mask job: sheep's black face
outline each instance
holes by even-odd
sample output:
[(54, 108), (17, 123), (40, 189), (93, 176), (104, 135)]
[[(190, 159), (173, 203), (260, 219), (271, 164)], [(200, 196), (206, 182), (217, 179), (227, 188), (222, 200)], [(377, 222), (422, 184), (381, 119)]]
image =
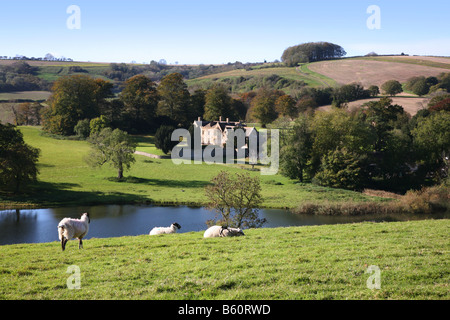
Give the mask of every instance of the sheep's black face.
[(181, 226), (177, 223), (176, 222), (172, 224), (178, 229), (181, 229)]

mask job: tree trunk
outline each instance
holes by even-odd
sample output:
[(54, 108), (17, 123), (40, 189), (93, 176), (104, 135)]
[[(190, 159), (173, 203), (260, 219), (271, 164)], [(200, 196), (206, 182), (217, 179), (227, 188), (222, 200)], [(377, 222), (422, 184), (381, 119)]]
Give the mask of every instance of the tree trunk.
[(118, 174), (117, 178), (120, 179), (124, 178), (123, 177), (123, 167), (122, 163), (119, 163), (118, 170)]

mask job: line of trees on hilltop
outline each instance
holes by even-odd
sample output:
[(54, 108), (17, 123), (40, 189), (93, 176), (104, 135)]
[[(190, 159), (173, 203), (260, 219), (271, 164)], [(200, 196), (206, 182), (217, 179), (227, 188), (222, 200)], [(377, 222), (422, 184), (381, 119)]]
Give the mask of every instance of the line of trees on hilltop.
[(319, 61), (331, 59), (340, 58), (346, 55), (346, 51), (339, 45), (327, 42), (310, 42), (290, 47), (285, 50), (282, 55), (282, 62), (291, 67), (295, 67), (300, 63), (306, 63)]

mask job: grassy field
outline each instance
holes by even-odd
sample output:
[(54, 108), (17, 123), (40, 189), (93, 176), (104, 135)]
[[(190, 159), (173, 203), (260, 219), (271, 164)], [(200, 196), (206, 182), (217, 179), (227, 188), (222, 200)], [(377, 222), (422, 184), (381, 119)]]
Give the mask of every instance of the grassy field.
[(26, 100), (46, 100), (50, 97), (51, 93), (52, 92), (46, 91), (19, 91), (21, 92), (0, 93), (0, 100), (17, 100), (21, 99)]
[[(115, 181), (116, 171), (107, 165), (99, 169), (89, 168), (83, 159), (88, 154), (90, 147), (86, 141), (59, 140), (41, 135), (40, 129), (35, 127), (20, 127), (28, 144), (41, 149), (41, 156), (39, 160), (39, 181), (30, 187), (26, 195), (10, 196), (0, 194), (0, 207), (65, 206), (81, 204), (130, 203), (183, 204), (204, 205), (207, 199), (204, 195), (204, 188), (219, 171), (242, 172), (244, 165), (200, 164), (188, 164), (174, 165), (171, 159), (153, 159), (139, 155), (135, 156), (136, 162), (129, 171), (125, 172), (126, 179), (121, 182)], [(305, 201), (315, 202), (334, 201), (358, 202), (363, 201), (383, 201), (383, 199), (352, 191), (320, 187), (308, 183), (298, 184), (280, 175), (262, 176), (259, 172), (247, 171), (252, 175), (256, 175), (261, 178), (263, 206), (270, 208), (293, 208)], [(139, 136), (137, 150), (152, 153), (161, 153), (155, 148), (151, 137)]]
[[(84, 249), (79, 250), (76, 241), (70, 241), (63, 253), (58, 242), (35, 244), (6, 245), (1, 247), (0, 262), (0, 299), (165, 299), (170, 300), (177, 299), (231, 299), (265, 299), (269, 300), (288, 299), (437, 299), (446, 300), (450, 299), (449, 282), (449, 220), (425, 220), (410, 222), (368, 223), (322, 226), (313, 226), (246, 230), (245, 237), (202, 239), (202, 232), (195, 232), (151, 237), (147, 235), (104, 239), (88, 239), (84, 241)], [(79, 267), (81, 289), (69, 290), (66, 284), (72, 274), (66, 272), (71, 265)], [(369, 266), (377, 266), (380, 271), (380, 289), (370, 289), (366, 285), (373, 273), (367, 273)]]
[[(418, 97), (419, 96), (413, 97), (408, 97), (400, 95), (394, 97), (389, 97), (393, 100), (393, 104), (397, 104), (403, 107), (404, 111), (408, 113), (413, 116), (420, 110), (425, 108), (428, 104), (430, 98)], [(364, 104), (370, 101), (379, 101), (379, 97), (375, 98), (365, 99), (349, 102), (348, 105), (349, 110), (353, 110), (359, 108)], [(327, 106), (322, 106), (317, 109), (319, 110), (330, 110), (332, 107), (332, 105), (325, 105)]]

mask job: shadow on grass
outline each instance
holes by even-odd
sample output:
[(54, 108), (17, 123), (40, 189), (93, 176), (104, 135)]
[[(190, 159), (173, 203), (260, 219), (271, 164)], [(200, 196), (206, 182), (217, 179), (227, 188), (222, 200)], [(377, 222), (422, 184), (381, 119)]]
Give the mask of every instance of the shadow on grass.
[(121, 179), (115, 178), (117, 177), (113, 177), (105, 178), (109, 181), (121, 183), (143, 184), (150, 185), (165, 187), (182, 188), (201, 188), (206, 186), (211, 183), (205, 181), (189, 180), (190, 181), (174, 180), (152, 179), (133, 177), (134, 176), (129, 176)]
[(152, 136), (134, 135), (133, 136), (133, 140), (134, 138), (135, 142), (140, 143), (154, 144), (154, 137)]
[(70, 190), (81, 185), (74, 183), (53, 183), (38, 181), (31, 185), (21, 194), (0, 194), (0, 202), (11, 202), (19, 204), (28, 204), (38, 206), (62, 206), (103, 204), (148, 203), (153, 200), (146, 196), (113, 191), (109, 192)]

